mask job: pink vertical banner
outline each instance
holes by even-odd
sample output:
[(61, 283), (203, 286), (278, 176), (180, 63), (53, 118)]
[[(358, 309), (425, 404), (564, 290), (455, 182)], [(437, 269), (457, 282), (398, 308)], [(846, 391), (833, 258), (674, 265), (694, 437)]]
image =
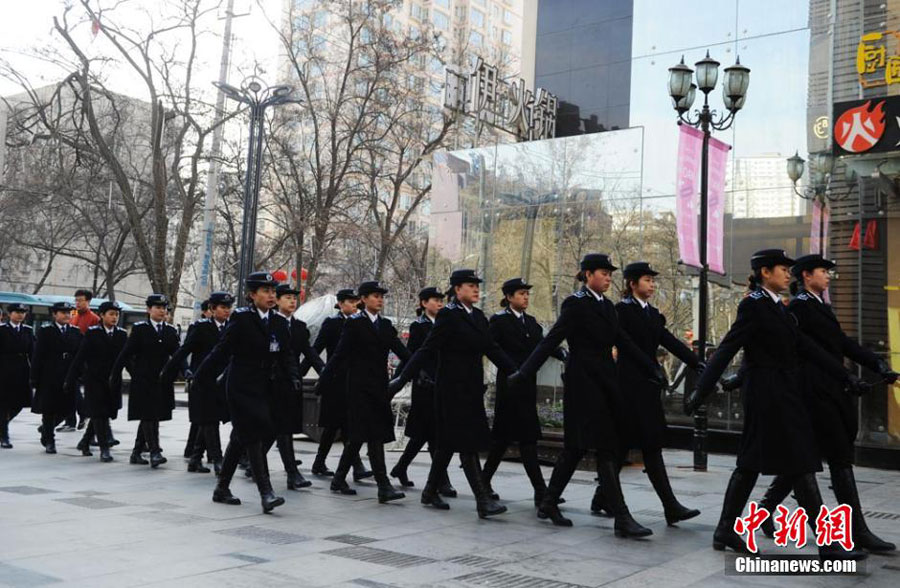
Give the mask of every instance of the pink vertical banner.
[(707, 236), (707, 260), (710, 270), (720, 274), (725, 274), (724, 257), (724, 226), (726, 170), (730, 145), (710, 137), (709, 142), (708, 171), (708, 213)]
[(810, 253), (814, 254), (818, 253), (822, 253), (822, 226), (823, 206), (820, 200), (816, 199), (813, 203), (812, 215), (810, 233)]
[(703, 136), (701, 132), (687, 125), (679, 125), (679, 139), (676, 170), (676, 217), (680, 257), (683, 264), (700, 268), (700, 263), (698, 236), (698, 187), (697, 183), (701, 157)]

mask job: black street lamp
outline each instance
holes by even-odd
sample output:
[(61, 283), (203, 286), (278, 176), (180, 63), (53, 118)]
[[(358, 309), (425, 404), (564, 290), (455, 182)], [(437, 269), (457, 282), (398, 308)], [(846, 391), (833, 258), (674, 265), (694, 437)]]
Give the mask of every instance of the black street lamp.
[(299, 103), (300, 101), (292, 96), (293, 88), (287, 85), (267, 86), (256, 77), (249, 77), (243, 81), (240, 88), (225, 83), (213, 82), (216, 87), (228, 97), (249, 107), (250, 113), (249, 142), (244, 192), (240, 264), (236, 298), (239, 304), (243, 304), (245, 295), (244, 281), (247, 275), (253, 271), (258, 206), (261, 177), (261, 160), (263, 148), (264, 126), (264, 115), (266, 108), (287, 103)]
[(826, 150), (809, 154), (810, 160), (810, 184), (798, 190), (797, 183), (803, 175), (806, 161), (797, 153), (786, 160), (788, 176), (792, 182), (793, 191), (798, 197), (808, 200), (819, 200), (823, 203), (843, 200), (849, 197), (856, 184), (856, 174), (851, 168), (847, 166), (845, 178), (849, 181), (846, 191), (839, 193), (833, 191), (831, 185), (835, 161), (833, 155)]
[[(685, 65), (683, 56), (680, 63), (669, 69), (669, 93), (673, 101), (673, 107), (677, 111), (679, 124), (686, 124), (701, 130), (703, 134), (701, 169), (700, 233), (699, 308), (697, 343), (702, 359), (706, 357), (708, 322), (708, 261), (707, 256), (708, 208), (708, 148), (712, 130), (722, 131), (727, 129), (733, 124), (736, 114), (744, 105), (749, 84), (749, 69), (740, 64), (739, 57), (735, 64), (724, 69), (725, 77), (723, 84), (723, 102), (728, 114), (721, 114), (709, 108), (708, 97), (718, 81), (718, 70), (720, 63), (711, 58), (708, 51), (706, 56), (695, 64), (696, 72)], [(704, 406), (697, 409), (694, 415), (694, 470), (707, 471), (707, 410)], [(693, 119), (688, 113), (693, 104), (697, 89), (704, 93), (704, 102), (701, 110), (695, 110)]]

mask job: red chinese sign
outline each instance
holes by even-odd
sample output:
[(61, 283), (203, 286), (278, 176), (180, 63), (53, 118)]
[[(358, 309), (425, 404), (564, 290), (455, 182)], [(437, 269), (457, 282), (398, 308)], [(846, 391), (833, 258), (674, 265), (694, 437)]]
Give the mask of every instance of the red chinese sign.
[[(852, 538), (852, 508), (844, 503), (830, 510), (823, 504), (815, 520), (816, 546), (823, 546), (838, 543), (846, 550), (852, 550), (854, 546)], [(807, 544), (807, 528), (809, 517), (803, 508), (799, 507), (792, 513), (785, 507), (779, 504), (774, 520), (775, 528), (774, 541), (776, 545), (784, 547), (792, 543), (799, 549)], [(770, 516), (770, 512), (755, 502), (750, 502), (748, 516), (736, 518), (733, 529), (740, 536), (746, 535), (746, 546), (751, 553), (758, 553), (755, 533)]]

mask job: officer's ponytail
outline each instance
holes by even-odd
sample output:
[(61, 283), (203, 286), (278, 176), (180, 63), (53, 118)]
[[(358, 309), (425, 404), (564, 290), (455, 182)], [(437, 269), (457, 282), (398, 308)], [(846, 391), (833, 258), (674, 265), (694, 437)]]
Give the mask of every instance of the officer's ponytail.
[(758, 269), (748, 276), (748, 288), (750, 291), (754, 291), (760, 288), (762, 284), (762, 278), (761, 271), (762, 270)]

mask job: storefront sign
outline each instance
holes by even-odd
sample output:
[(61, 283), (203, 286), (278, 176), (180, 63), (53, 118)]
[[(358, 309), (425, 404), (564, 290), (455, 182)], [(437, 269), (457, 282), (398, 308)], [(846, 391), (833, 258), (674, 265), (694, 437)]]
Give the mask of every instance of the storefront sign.
[(866, 100), (859, 100), (837, 103), (833, 107), (834, 122), (832, 135), (833, 139), (833, 151), (836, 155), (878, 153), (900, 150), (900, 96), (895, 96)]
[(447, 68), (445, 79), (444, 107), (476, 118), (479, 124), (485, 124), (516, 135), (521, 141), (555, 138), (558, 98), (543, 89), (538, 89), (536, 94), (526, 88), (524, 80), (520, 79), (511, 83), (502, 80), (496, 66), (486, 64), (479, 58), (471, 73), (462, 73)]
[(860, 86), (864, 88), (870, 88), (900, 83), (900, 31), (884, 31), (864, 34), (860, 39), (857, 49), (856, 65)]

